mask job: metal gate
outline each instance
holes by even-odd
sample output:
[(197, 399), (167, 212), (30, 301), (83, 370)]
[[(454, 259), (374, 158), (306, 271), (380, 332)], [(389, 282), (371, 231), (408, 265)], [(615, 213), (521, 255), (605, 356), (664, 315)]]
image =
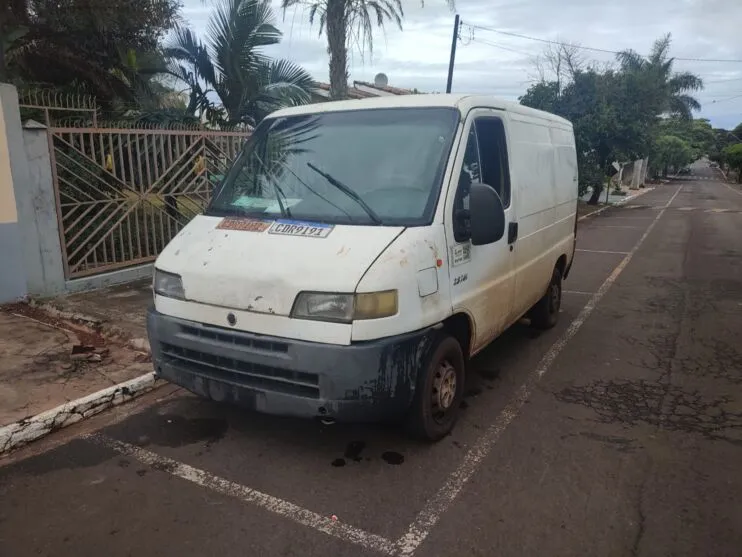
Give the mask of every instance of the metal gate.
[(210, 198), (212, 190), (246, 138), (247, 133), (194, 130), (73, 128), (53, 127), (49, 129), (59, 224), (65, 258), (65, 270), (68, 277), (79, 277), (151, 261), (191, 218), (203, 210)]
[[(107, 126), (96, 121), (94, 103), (76, 102), (67, 109), (58, 97), (45, 102), (23, 103), (22, 108), (41, 110), (47, 122), (50, 154), (66, 278), (82, 277), (153, 261), (164, 247), (209, 201), (212, 191), (250, 133), (242, 131), (217, 131), (201, 129)], [(65, 110), (90, 113), (79, 127), (74, 121), (50, 123), (49, 110)]]

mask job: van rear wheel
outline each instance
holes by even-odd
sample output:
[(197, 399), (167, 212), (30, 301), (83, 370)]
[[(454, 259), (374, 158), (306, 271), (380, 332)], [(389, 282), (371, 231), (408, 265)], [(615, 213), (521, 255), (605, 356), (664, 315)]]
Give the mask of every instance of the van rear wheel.
[(465, 372), (465, 363), (462, 349), (458, 341), (451, 336), (441, 335), (427, 363), (418, 376), (415, 395), (408, 421), (408, 425), (413, 435), (427, 441), (437, 441), (451, 432), (458, 418), (464, 390)]
[(531, 325), (536, 328), (544, 330), (552, 328), (557, 324), (561, 304), (562, 292), (562, 273), (556, 266), (553, 271), (552, 277), (546, 292), (542, 298), (534, 305), (530, 312)]

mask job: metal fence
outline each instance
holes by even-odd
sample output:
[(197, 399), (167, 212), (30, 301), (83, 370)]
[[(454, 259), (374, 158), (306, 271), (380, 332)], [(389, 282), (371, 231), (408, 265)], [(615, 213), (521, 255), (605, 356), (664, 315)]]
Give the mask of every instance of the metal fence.
[[(119, 124), (99, 124), (91, 105), (80, 102), (76, 108), (61, 108), (52, 102), (34, 104), (26, 102), (21, 106), (28, 110), (42, 110), (47, 123), (49, 147), (66, 278), (81, 277), (153, 261), (166, 244), (208, 203), (213, 189), (249, 135), (247, 131), (222, 131), (144, 126), (123, 127)], [(50, 110), (77, 110), (77, 115), (93, 112), (81, 120), (51, 121)]]

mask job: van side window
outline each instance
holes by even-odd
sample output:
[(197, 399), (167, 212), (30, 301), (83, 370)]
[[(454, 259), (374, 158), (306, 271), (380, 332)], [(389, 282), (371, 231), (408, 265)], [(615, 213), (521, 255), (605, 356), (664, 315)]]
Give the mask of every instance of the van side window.
[(468, 136), (463, 163), (454, 200), (454, 212), (453, 225), (454, 237), (457, 242), (462, 242), (468, 239), (469, 230), (468, 219), (463, 216), (462, 211), (469, 211), (469, 193), (471, 184), (477, 182), (481, 182), (479, 151), (476, 128), (472, 125)]
[(469, 210), (469, 192), (472, 182), (479, 182), (489, 185), (498, 192), (505, 208), (510, 206), (511, 192), (505, 132), (501, 119), (484, 117), (476, 119), (470, 129), (457, 190), (454, 199), (453, 231), (455, 241), (462, 242), (468, 240), (468, 221), (460, 212)]
[(494, 188), (499, 194), (505, 208), (510, 206), (511, 191), (505, 131), (502, 121), (497, 118), (480, 118), (475, 121), (482, 167), (482, 182)]

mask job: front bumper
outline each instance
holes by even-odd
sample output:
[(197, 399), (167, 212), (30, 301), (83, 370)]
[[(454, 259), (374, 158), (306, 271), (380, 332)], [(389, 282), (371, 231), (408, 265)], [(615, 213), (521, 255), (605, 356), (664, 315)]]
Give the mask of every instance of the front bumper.
[(265, 413), (303, 417), (319, 417), (347, 421), (381, 421), (400, 417), (410, 407), (415, 390), (418, 371), (422, 368), (431, 349), (434, 329), (427, 329), (404, 335), (343, 346), (260, 335), (180, 319), (164, 315), (151, 308), (147, 316), (147, 327), (156, 375), (199, 395), (218, 401), (233, 403)]

